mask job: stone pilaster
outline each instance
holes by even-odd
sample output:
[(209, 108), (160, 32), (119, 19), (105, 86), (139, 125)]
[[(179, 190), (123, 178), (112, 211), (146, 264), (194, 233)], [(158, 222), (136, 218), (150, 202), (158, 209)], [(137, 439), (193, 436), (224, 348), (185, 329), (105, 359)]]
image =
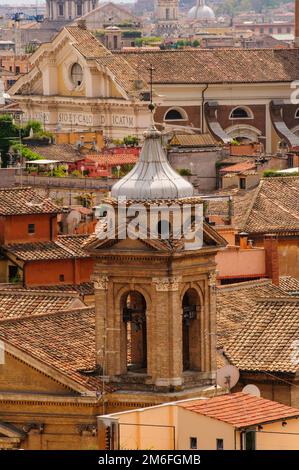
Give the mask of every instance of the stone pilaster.
[(153, 301), (155, 313), (155, 350), (153, 353), (153, 360), (155, 364), (155, 373), (153, 374), (156, 386), (165, 387), (181, 385), (182, 381), (181, 373), (182, 371), (182, 322), (179, 293), (179, 289), (181, 277), (162, 277), (152, 279), (155, 290)]
[(95, 276), (93, 280), (94, 280), (95, 295), (95, 310), (96, 308), (95, 317), (96, 351), (96, 361), (97, 365), (101, 367), (103, 374), (105, 375), (107, 374), (106, 367), (106, 362), (105, 358), (106, 356), (107, 342), (106, 331), (107, 327), (108, 299), (108, 276)]

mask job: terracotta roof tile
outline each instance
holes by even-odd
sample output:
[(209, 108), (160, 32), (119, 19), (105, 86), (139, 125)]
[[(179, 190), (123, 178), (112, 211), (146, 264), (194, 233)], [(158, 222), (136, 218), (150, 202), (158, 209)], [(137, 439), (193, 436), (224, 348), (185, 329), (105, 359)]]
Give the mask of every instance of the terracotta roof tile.
[(297, 353), (299, 333), (299, 297), (293, 297), (289, 296), (284, 298), (275, 298), (263, 299), (257, 302), (247, 314), (240, 328), (225, 341), (224, 347), (226, 356), (230, 362), (242, 370), (275, 372), (282, 373), (295, 373), (298, 369), (299, 363), (297, 359)]
[(7, 215), (16, 215), (39, 214), (44, 213), (49, 214), (60, 213), (61, 209), (50, 201), (50, 200), (41, 196), (34, 189), (27, 187), (22, 188), (0, 188), (0, 215), (6, 216)]
[(172, 146), (192, 147), (211, 146), (217, 146), (221, 145), (215, 140), (211, 134), (177, 134), (171, 139), (170, 144)]
[[(241, 225), (241, 229), (249, 233), (268, 233), (295, 232), (299, 232), (299, 205), (298, 201), (299, 187), (299, 177), (295, 176), (293, 177), (275, 177), (262, 179), (258, 187), (253, 194), (252, 202), (249, 206)], [(236, 198), (236, 203), (242, 205), (242, 201)]]
[[(62, 311), (47, 315), (24, 319), (4, 321), (0, 323), (0, 338), (49, 366), (54, 368), (84, 387), (89, 390), (95, 391), (97, 390), (102, 391), (103, 383), (96, 371), (95, 356), (95, 312), (93, 308), (84, 308), (70, 311)], [(83, 371), (94, 371), (96, 372), (87, 374)], [(111, 390), (105, 386), (107, 391)]]
[(36, 286), (25, 289), (31, 291), (40, 291), (40, 290), (49, 292), (75, 292), (79, 294), (80, 295), (93, 295), (94, 293), (94, 283), (92, 282), (82, 282), (84, 283), (76, 284), (71, 284), (40, 286)]
[(299, 295), (299, 279), (289, 276), (281, 276), (280, 279), (280, 286), (283, 290), (291, 295)]
[(246, 161), (248, 162), (237, 163), (233, 165), (224, 167), (225, 168), (221, 168), (220, 172), (223, 173), (241, 173), (245, 171), (256, 169), (256, 163), (254, 162), (250, 162)]
[(239, 392), (206, 399), (202, 399), (195, 401), (180, 403), (179, 406), (185, 409), (232, 425), (237, 428), (244, 428), (264, 423), (283, 420), (288, 418), (299, 417), (299, 409), (293, 408), (270, 400)]
[(85, 29), (81, 28), (77, 26), (68, 26), (65, 28), (76, 41), (71, 44), (87, 59), (92, 59), (103, 56), (111, 55), (111, 52), (104, 47), (95, 37), (92, 33)]
[(239, 49), (192, 49), (180, 51), (130, 51), (118, 53), (135, 69), (143, 72), (151, 63), (154, 68), (153, 83), (184, 83), (188, 84), (197, 83), (247, 83), (270, 82), (288, 82), (297, 79), (299, 72), (298, 58), (299, 50), (295, 49), (282, 50), (274, 49), (253, 49), (249, 50)]
[(50, 160), (55, 160), (65, 162), (75, 162), (79, 160), (84, 159), (84, 155), (80, 154), (72, 145), (68, 144), (64, 144), (36, 145), (31, 145), (27, 141), (27, 146), (34, 152), (38, 153), (40, 155), (45, 159)]
[(273, 284), (271, 280), (263, 279), (239, 283), (217, 287), (217, 326), (218, 346), (226, 346), (228, 340), (238, 332), (242, 327), (251, 317), (251, 313), (256, 305), (257, 299), (264, 298), (281, 298), (286, 296), (285, 291)]
[(86, 258), (90, 256), (82, 247), (84, 243), (90, 235), (59, 235), (55, 241), (29, 243), (9, 244), (2, 246), (3, 250), (15, 256), (19, 259), (25, 261), (52, 260), (59, 259), (82, 258)]
[(46, 313), (51, 314), (63, 310), (67, 310), (84, 306), (83, 302), (80, 300), (79, 295), (75, 292), (52, 292), (43, 290), (37, 291), (33, 291), (20, 288), (1, 288), (0, 293), (0, 321), (15, 318), (19, 318), (42, 315)]
[(108, 164), (110, 166), (114, 166), (126, 164), (132, 164), (137, 162), (138, 160), (138, 155), (134, 154), (128, 154), (121, 154), (107, 155), (103, 154), (91, 155), (85, 155), (85, 160), (87, 161), (98, 162), (101, 166), (101, 164), (105, 166)]

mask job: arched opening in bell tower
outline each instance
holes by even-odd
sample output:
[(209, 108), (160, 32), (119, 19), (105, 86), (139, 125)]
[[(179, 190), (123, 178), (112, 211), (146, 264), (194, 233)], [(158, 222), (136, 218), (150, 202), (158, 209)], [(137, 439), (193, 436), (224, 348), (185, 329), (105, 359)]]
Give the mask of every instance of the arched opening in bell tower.
[(185, 371), (189, 370), (200, 371), (201, 367), (200, 336), (200, 301), (199, 296), (196, 290), (190, 287), (185, 293), (183, 297), (182, 306), (182, 350), (183, 370)]
[(131, 291), (123, 295), (122, 302), (122, 317), (125, 328), (126, 357), (127, 372), (146, 373), (147, 369), (147, 340), (146, 317), (146, 302), (144, 296), (140, 293), (136, 291)]

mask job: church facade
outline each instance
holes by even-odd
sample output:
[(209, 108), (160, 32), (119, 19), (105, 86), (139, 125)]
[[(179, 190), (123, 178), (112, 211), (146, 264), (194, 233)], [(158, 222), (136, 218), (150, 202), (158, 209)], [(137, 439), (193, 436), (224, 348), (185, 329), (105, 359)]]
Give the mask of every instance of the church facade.
[(152, 68), (153, 96), (155, 104), (155, 123), (167, 131), (182, 130), (192, 133), (210, 133), (218, 142), (226, 144), (234, 140), (261, 143), (267, 153), (280, 151), (280, 148), (298, 149), (299, 145), (299, 101), (298, 97), (299, 49), (240, 50), (236, 49), (221, 50), (191, 49), (180, 51), (109, 51), (97, 41), (95, 37), (81, 25), (65, 27), (51, 43), (44, 44), (31, 56), (32, 68), (30, 72), (19, 79), (9, 91), (24, 112), (24, 119), (39, 119), (48, 130), (101, 129), (107, 137), (118, 139), (128, 135), (136, 135), (141, 137), (148, 124), (147, 106), (150, 98), (149, 69)]
[(9, 91), (14, 94), (24, 113), (23, 120), (35, 119), (42, 122), (45, 128), (52, 130), (58, 130), (103, 129), (105, 136), (112, 138), (119, 138), (129, 135), (141, 135), (148, 125), (149, 119), (147, 110), (148, 86), (137, 71), (132, 68), (119, 57), (116, 57), (94, 38), (94, 36), (83, 27), (69, 26), (63, 29), (51, 43), (41, 45), (39, 49), (31, 56), (32, 68), (28, 75), (22, 77)]

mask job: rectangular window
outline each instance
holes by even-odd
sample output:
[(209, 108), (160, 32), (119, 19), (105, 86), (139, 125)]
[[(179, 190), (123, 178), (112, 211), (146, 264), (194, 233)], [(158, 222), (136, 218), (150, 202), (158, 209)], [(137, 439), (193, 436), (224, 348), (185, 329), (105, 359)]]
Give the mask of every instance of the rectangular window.
[(9, 282), (13, 282), (16, 278), (17, 280), (18, 272), (18, 267), (13, 265), (9, 265), (8, 270), (9, 270), (8, 272)]
[(59, 16), (64, 16), (64, 6), (63, 4), (60, 4), (58, 5), (59, 9)]
[(224, 448), (224, 443), (223, 439), (221, 439), (217, 438), (216, 441), (216, 450), (223, 450)]
[(16, 66), (16, 71), (15, 69), (16, 74), (19, 74), (20, 72), (20, 66)]
[(28, 234), (34, 234), (35, 232), (35, 224), (28, 224)]
[(60, 282), (64, 282), (65, 279), (64, 274), (60, 274), (59, 276), (59, 280)]
[(197, 449), (197, 438), (195, 437), (190, 437), (190, 449)]
[(240, 178), (239, 185), (240, 189), (246, 189), (246, 178)]

